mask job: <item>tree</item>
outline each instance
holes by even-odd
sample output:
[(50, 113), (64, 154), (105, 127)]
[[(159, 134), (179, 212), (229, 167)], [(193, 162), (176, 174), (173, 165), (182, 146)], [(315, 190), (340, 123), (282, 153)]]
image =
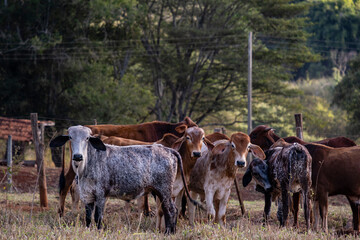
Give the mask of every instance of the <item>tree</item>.
[(255, 31), (255, 51), (254, 82), (255, 91), (262, 92), (280, 92), (281, 81), (289, 79), (291, 71), (315, 57), (305, 45), (307, 35), (302, 29), (306, 24), (305, 19), (300, 14), (308, 8), (304, 2), (294, 3), (290, 1), (243, 1), (208, 0), (204, 1), (140, 1), (139, 8), (141, 12), (142, 43), (146, 53), (142, 60), (144, 73), (152, 79), (155, 94), (157, 98), (153, 111), (159, 120), (175, 121), (180, 120), (189, 115), (199, 123), (212, 114), (216, 114), (221, 111), (232, 111), (245, 106), (244, 96), (246, 92), (247, 52), (247, 36), (249, 31)]
[[(349, 116), (351, 123), (348, 128), (349, 134), (353, 134), (360, 131), (360, 111), (359, 107), (360, 95), (360, 57), (358, 56), (357, 58), (350, 62), (350, 66), (346, 75), (338, 84), (335, 88), (333, 102), (341, 107), (346, 110)], [(360, 137), (356, 134), (356, 138)]]
[[(27, 116), (29, 112), (38, 112), (40, 116), (62, 119), (76, 119), (78, 122), (57, 120), (57, 127), (68, 126), (69, 124), (90, 123), (95, 118), (100, 122), (135, 122), (145, 117), (149, 100), (151, 103), (151, 93), (145, 89), (146, 85), (139, 84), (132, 73), (125, 74), (130, 65), (129, 53), (123, 50), (129, 43), (128, 39), (132, 38), (132, 34), (137, 29), (132, 26), (131, 13), (127, 10), (131, 8), (132, 1), (112, 1), (106, 5), (100, 1), (69, 1), (51, 1), (32, 0), (28, 1), (15, 1), (9, 2), (8, 6), (1, 6), (0, 27), (0, 114), (7, 116)], [(142, 93), (143, 99), (139, 100), (136, 95), (126, 94), (130, 92), (137, 92)]]
[[(307, 64), (304, 68), (299, 71), (298, 76), (305, 78), (310, 77), (333, 76), (334, 70), (338, 72), (340, 77), (344, 76), (349, 61), (356, 56), (360, 49), (360, 9), (358, 1), (346, 0), (332, 0), (330, 1), (324, 0), (322, 1), (314, 1), (308, 15), (311, 23), (307, 29), (307, 31), (313, 35), (309, 39), (309, 47), (313, 48), (315, 52), (321, 54), (322, 58), (321, 64)], [(308, 72), (308, 76), (306, 76), (306, 72)]]

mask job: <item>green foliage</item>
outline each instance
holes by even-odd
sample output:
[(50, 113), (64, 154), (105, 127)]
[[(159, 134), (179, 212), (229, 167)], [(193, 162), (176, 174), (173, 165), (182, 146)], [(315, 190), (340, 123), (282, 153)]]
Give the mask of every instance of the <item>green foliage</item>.
[[(332, 76), (334, 68), (339, 71), (341, 76), (344, 76), (348, 61), (352, 59), (360, 49), (360, 10), (358, 1), (344, 0), (324, 0), (320, 1), (313, 1), (308, 15), (310, 22), (309, 26), (306, 30), (313, 35), (309, 39), (309, 46), (316, 52), (322, 55), (321, 68), (312, 67), (312, 63), (307, 65), (299, 71), (298, 76), (305, 78), (310, 77), (310, 78), (326, 76)], [(321, 69), (325, 67), (326, 71)]]
[(348, 129), (349, 134), (354, 134), (357, 138), (359, 137), (358, 133), (360, 129), (360, 112), (359, 108), (360, 94), (360, 58), (359, 56), (351, 62), (349, 70), (346, 75), (343, 79), (335, 88), (333, 101), (347, 111), (349, 115), (351, 122)]

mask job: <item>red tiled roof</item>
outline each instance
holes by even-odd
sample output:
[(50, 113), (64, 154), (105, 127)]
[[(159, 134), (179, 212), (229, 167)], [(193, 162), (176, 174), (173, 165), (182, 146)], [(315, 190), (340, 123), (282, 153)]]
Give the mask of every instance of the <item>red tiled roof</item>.
[[(31, 120), (27, 119), (14, 119), (10, 118), (0, 117), (0, 138), (3, 139), (8, 139), (8, 135), (12, 135), (12, 139), (15, 141), (32, 141), (33, 139), (32, 137)], [(39, 121), (39, 123), (43, 123), (46, 125), (54, 125), (54, 122), (50, 121)]]

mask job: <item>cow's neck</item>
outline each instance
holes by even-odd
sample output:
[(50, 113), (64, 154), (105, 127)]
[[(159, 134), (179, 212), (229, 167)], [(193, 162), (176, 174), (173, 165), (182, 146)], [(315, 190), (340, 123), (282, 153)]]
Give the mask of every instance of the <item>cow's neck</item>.
[(179, 150), (179, 152), (181, 156), (183, 164), (184, 173), (187, 177), (189, 175), (194, 166), (196, 162), (197, 158), (192, 158), (191, 155), (190, 150), (189, 152), (186, 143), (187, 145), (186, 141), (185, 144), (184, 142)]

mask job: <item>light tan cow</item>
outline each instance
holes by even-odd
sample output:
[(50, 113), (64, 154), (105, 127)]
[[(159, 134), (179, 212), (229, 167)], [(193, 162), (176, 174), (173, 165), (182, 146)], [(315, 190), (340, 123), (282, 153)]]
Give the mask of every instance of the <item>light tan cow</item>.
[[(215, 147), (211, 150), (210, 148), (205, 152), (203, 156), (198, 159), (191, 173), (189, 187), (191, 197), (195, 199), (199, 196), (206, 201), (206, 208), (208, 217), (223, 226), (225, 223), (226, 206), (230, 195), (232, 184), (236, 175), (237, 168), (241, 168), (246, 166), (246, 158), (249, 151), (259, 158), (264, 159), (265, 155), (259, 146), (250, 143), (250, 139), (249, 136), (241, 132), (239, 132), (232, 135), (230, 140), (219, 140), (214, 143)], [(190, 224), (193, 225), (195, 216), (195, 206), (189, 202), (189, 216)]]

